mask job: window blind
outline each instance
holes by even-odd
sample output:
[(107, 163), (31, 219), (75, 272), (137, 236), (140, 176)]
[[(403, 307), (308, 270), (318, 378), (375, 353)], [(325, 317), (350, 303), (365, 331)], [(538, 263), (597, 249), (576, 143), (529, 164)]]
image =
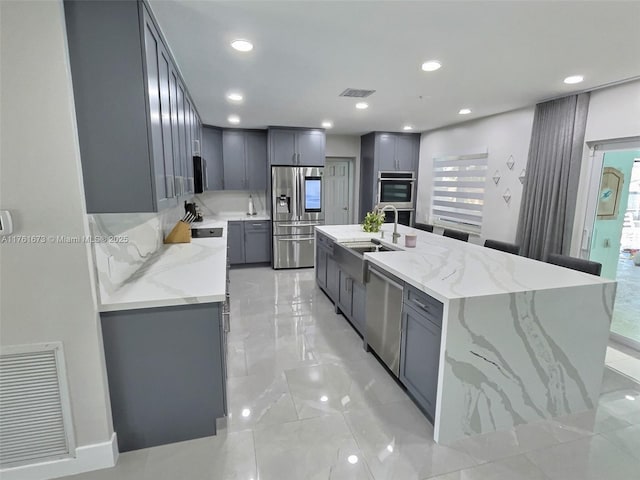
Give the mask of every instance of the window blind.
[(486, 174), (487, 176), (488, 153), (479, 153), (475, 154), (446, 156), (434, 158), (432, 208), (433, 223), (446, 226), (453, 224), (459, 227), (476, 232), (480, 232), (482, 223)]

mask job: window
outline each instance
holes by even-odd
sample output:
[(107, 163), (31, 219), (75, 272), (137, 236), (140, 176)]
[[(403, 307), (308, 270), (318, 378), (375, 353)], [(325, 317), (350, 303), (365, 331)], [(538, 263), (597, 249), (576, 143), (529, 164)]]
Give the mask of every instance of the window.
[(482, 225), (483, 208), (488, 155), (487, 151), (482, 153), (446, 156), (434, 158), (433, 176), (434, 180), (431, 206), (433, 223), (442, 226), (452, 226), (479, 233)]

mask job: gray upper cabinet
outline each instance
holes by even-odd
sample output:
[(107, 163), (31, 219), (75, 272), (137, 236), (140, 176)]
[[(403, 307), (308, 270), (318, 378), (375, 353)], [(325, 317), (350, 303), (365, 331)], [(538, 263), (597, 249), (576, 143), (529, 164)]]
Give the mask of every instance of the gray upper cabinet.
[(246, 186), (245, 146), (245, 137), (242, 131), (224, 130), (222, 135), (223, 143), (224, 184), (225, 190), (244, 190)]
[(269, 165), (319, 166), (323, 166), (325, 162), (325, 147), (326, 139), (325, 132), (320, 129), (313, 129), (273, 128), (269, 128)]
[[(192, 114), (185, 115), (185, 107), (197, 115), (156, 23), (143, 2), (128, 2), (65, 0), (64, 7), (87, 209), (88, 213), (156, 212), (177, 205), (177, 196), (193, 192), (191, 148), (186, 142), (193, 139), (195, 123)], [(191, 131), (186, 133), (187, 123)]]
[(263, 190), (267, 188), (267, 136), (266, 132), (249, 131), (245, 132), (246, 164), (247, 185), (249, 190)]
[(222, 129), (215, 127), (203, 126), (202, 131), (201, 154), (206, 163), (206, 173), (207, 175), (205, 187), (206, 190), (223, 190), (223, 160), (222, 137)]
[(325, 162), (325, 144), (326, 138), (324, 132), (319, 130), (302, 130), (297, 133), (296, 137), (297, 143), (298, 165), (303, 166), (323, 166)]
[(363, 219), (366, 212), (371, 211), (377, 200), (378, 174), (381, 171), (417, 172), (418, 166), (420, 134), (408, 133), (372, 132), (361, 137), (360, 197), (360, 219)]
[(418, 166), (419, 146), (419, 136), (402, 134), (396, 137), (396, 169), (399, 171), (416, 171)]
[(375, 154), (378, 159), (378, 171), (387, 171), (396, 170), (396, 138), (394, 134), (388, 133), (380, 133), (376, 139), (376, 147)]
[(375, 133), (375, 154), (378, 166), (377, 171), (416, 171), (418, 163), (419, 141), (419, 134), (389, 133)]
[(267, 188), (267, 144), (266, 133), (261, 131), (225, 129), (222, 135), (224, 175), (224, 190), (263, 190)]

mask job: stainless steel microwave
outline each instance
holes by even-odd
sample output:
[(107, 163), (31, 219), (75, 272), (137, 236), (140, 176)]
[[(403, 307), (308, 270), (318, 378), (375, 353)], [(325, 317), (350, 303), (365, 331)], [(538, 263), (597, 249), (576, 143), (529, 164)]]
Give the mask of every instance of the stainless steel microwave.
[(410, 209), (414, 208), (415, 193), (416, 187), (416, 180), (414, 172), (400, 172), (380, 171), (378, 174), (378, 182), (377, 203), (383, 206), (388, 205), (392, 205), (399, 209)]

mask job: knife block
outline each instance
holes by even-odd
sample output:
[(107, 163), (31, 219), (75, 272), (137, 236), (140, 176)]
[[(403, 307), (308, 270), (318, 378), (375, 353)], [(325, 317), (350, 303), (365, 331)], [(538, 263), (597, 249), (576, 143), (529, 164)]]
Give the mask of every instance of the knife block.
[(165, 244), (186, 243), (191, 243), (191, 228), (189, 224), (181, 220), (177, 222), (177, 223), (168, 235), (165, 237), (164, 242)]

